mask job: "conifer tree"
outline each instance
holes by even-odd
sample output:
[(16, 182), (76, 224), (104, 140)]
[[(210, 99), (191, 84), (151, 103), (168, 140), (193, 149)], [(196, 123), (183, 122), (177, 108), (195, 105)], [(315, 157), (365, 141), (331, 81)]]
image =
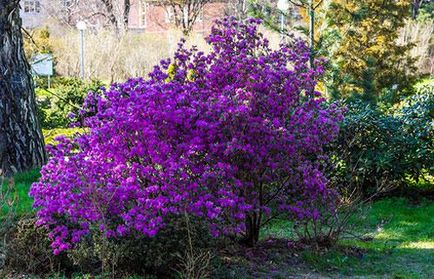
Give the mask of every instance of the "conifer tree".
[(390, 102), (397, 102), (398, 92), (405, 93), (412, 83), (412, 72), (414, 72), (414, 60), (409, 54), (412, 44), (399, 45), (397, 41), (399, 34), (399, 29), (403, 27), (406, 19), (411, 16), (411, 0), (372, 0), (368, 1), (350, 0), (333, 0), (328, 11), (329, 24), (330, 28), (329, 32), (336, 31), (339, 37), (334, 46), (329, 49), (329, 55), (335, 69), (328, 82), (329, 88), (336, 96), (348, 96), (353, 94), (362, 95), (363, 99), (369, 100), (374, 102), (387, 94), (390, 98)]

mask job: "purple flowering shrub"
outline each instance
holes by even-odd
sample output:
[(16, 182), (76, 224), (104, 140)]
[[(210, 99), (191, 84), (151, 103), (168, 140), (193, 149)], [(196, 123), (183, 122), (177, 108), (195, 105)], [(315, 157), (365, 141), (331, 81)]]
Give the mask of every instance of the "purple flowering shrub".
[(333, 140), (338, 131), (338, 123), (342, 118), (340, 109), (333, 106), (326, 108), (319, 93), (314, 91), (315, 81), (324, 71), (320, 62), (313, 71), (308, 67), (309, 49), (303, 41), (295, 39), (276, 50), (270, 48), (267, 41), (257, 30), (260, 21), (252, 19), (245, 23), (227, 18), (217, 22), (208, 38), (212, 50), (208, 55), (193, 48), (187, 50), (181, 42), (173, 60), (165, 60), (155, 67), (148, 80), (139, 78), (113, 85), (101, 95), (90, 94), (83, 107), (84, 123), (90, 132), (73, 140), (60, 137), (58, 146), (49, 148), (52, 156), (42, 171), (42, 179), (32, 186), (31, 193), (38, 211), (39, 223), (50, 228), (55, 253), (71, 248), (84, 236), (95, 230), (102, 230), (106, 237), (120, 237), (137, 234), (152, 237), (165, 225), (166, 216), (187, 213), (207, 220), (212, 234), (243, 234), (250, 245), (258, 240), (260, 227), (277, 213), (288, 213), (293, 219), (321, 219), (319, 208), (325, 205), (332, 208), (335, 193), (327, 187), (327, 180), (321, 170), (325, 160), (323, 147)]

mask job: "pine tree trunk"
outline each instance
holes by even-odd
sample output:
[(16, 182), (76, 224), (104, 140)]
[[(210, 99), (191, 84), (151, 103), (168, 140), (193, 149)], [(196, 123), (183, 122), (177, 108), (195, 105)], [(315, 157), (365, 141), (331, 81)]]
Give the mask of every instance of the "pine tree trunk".
[(35, 93), (29, 65), (24, 54), (23, 41), (21, 30), (21, 20), (19, 14), (19, 0), (0, 0), (0, 175), (10, 176), (14, 173), (42, 166), (46, 161), (47, 157), (44, 148), (44, 142), (40, 126), (37, 118), (35, 100)]

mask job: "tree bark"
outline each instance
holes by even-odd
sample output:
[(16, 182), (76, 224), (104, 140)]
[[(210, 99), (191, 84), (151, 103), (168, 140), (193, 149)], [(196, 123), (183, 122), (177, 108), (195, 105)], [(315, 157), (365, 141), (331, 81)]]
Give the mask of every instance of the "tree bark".
[(124, 23), (123, 21), (125, 31), (128, 31), (129, 25), (129, 16), (131, 8), (131, 5), (130, 0), (124, 0), (124, 4), (123, 19)]
[(420, 6), (422, 2), (422, 0), (413, 0), (412, 7), (412, 18), (414, 21), (417, 17), (420, 7)]
[(107, 12), (107, 16), (109, 20), (110, 23), (114, 29), (117, 35), (119, 32), (119, 26), (117, 16), (116, 18), (115, 8), (113, 4), (113, 0), (101, 0), (105, 7)]
[(187, 36), (190, 34), (193, 29), (193, 27), (197, 20), (200, 14), (204, 9), (207, 4), (211, 2), (211, 0), (186, 0), (182, 1), (176, 0), (158, 0), (154, 2), (163, 7), (168, 7), (166, 6), (172, 7), (175, 19), (174, 25), (178, 28), (181, 29), (184, 35)]
[(253, 213), (248, 215), (245, 222), (246, 228), (246, 236), (244, 240), (245, 244), (250, 247), (254, 247), (259, 240), (259, 236), (260, 232), (261, 224), (260, 216), (256, 213)]
[(21, 21), (19, 13), (19, 0), (0, 0), (0, 175), (9, 176), (17, 172), (23, 171), (42, 166), (46, 161), (47, 157), (44, 147), (44, 142), (40, 125), (36, 115), (35, 93), (29, 65), (25, 57), (23, 46), (23, 40), (21, 30)]

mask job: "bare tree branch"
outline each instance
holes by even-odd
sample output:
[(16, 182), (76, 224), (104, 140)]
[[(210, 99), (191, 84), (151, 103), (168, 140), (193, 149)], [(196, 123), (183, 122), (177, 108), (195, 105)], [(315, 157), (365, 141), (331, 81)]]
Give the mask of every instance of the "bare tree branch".
[(58, 20), (62, 23), (71, 26), (75, 26), (76, 21), (86, 19), (89, 23), (95, 27), (110, 27), (118, 33), (120, 30), (128, 30), (129, 18), (131, 7), (131, 0), (94, 0), (80, 1), (76, 0), (71, 2), (66, 6), (64, 2), (60, 1), (46, 1), (44, 4), (44, 8), (48, 13), (49, 16)]
[(147, 1), (155, 4), (159, 6), (167, 7), (171, 7), (174, 15), (174, 25), (178, 28), (182, 29), (183, 35), (188, 35), (193, 29), (194, 24), (196, 23), (200, 15), (204, 11), (204, 6), (213, 0), (149, 0)]

